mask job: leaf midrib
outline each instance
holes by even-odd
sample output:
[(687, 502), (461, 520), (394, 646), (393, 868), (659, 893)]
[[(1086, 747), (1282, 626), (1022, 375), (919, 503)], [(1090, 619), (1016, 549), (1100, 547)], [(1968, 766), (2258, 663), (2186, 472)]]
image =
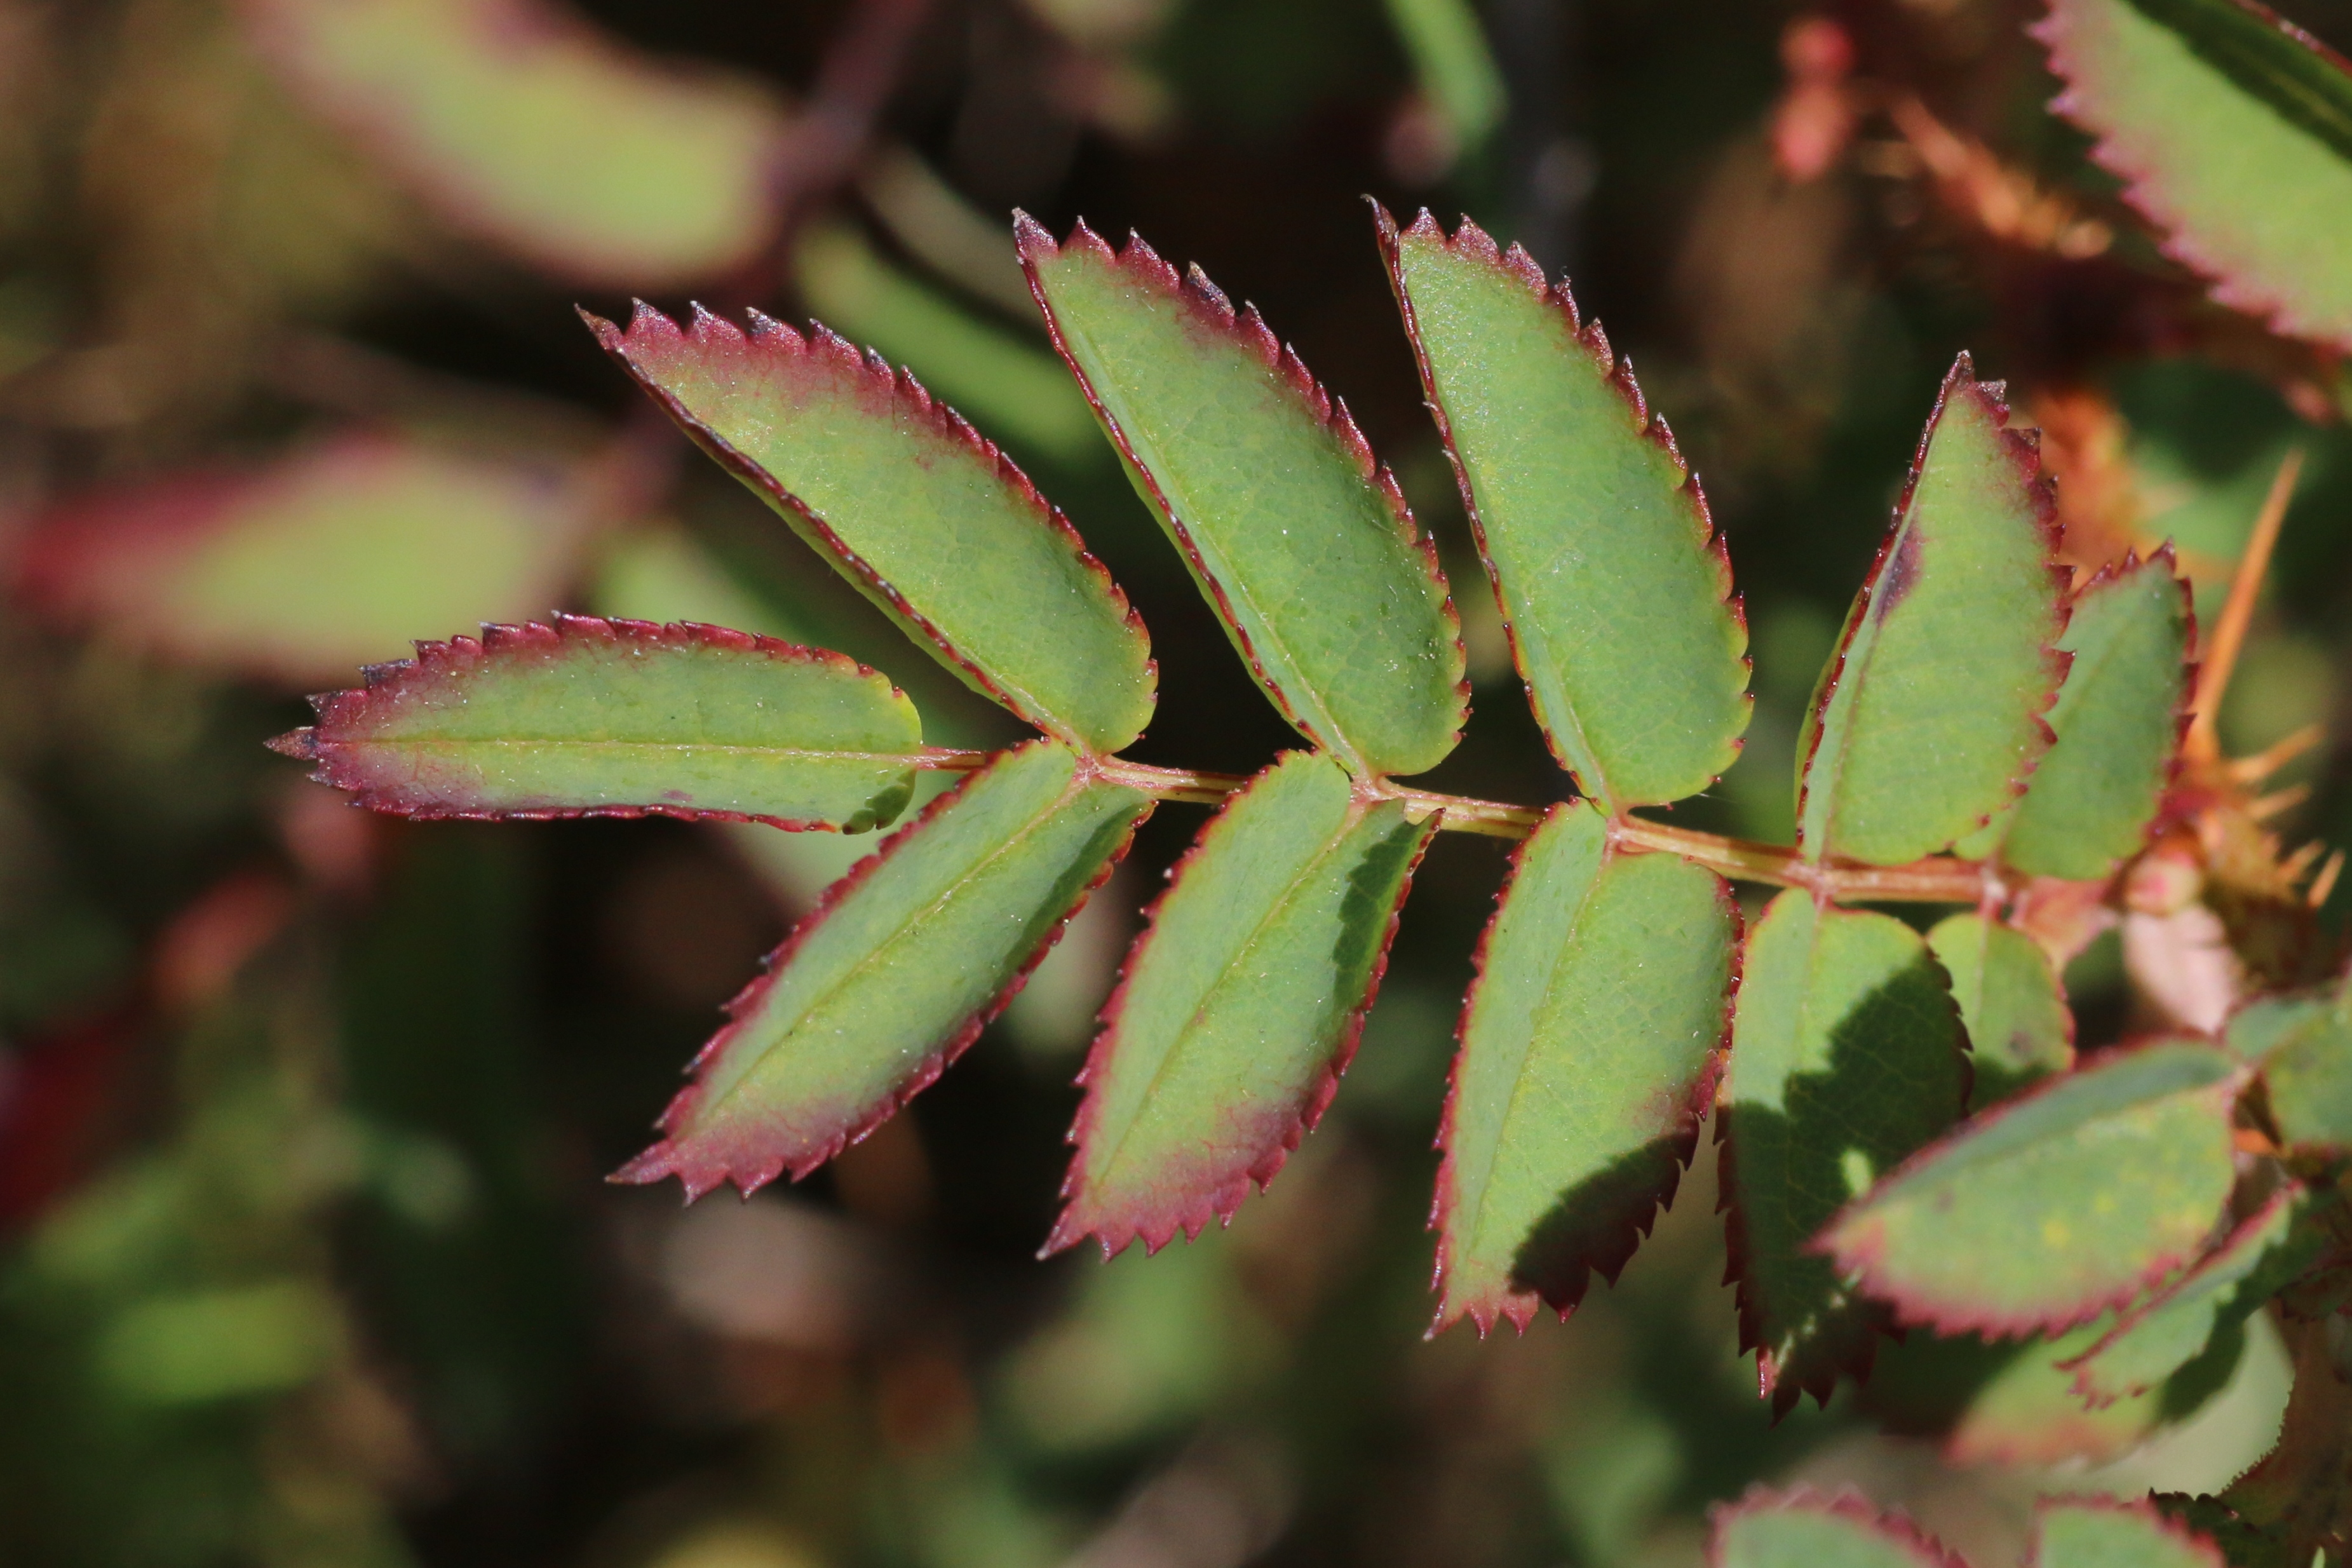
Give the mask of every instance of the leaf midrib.
[(704, 753), (768, 759), (866, 762), (905, 767), (918, 766), (923, 759), (919, 752), (877, 752), (807, 747), (765, 746), (730, 742), (627, 741), (615, 739), (459, 738), (422, 737), (320, 741), (321, 751), (492, 751), (650, 752)]

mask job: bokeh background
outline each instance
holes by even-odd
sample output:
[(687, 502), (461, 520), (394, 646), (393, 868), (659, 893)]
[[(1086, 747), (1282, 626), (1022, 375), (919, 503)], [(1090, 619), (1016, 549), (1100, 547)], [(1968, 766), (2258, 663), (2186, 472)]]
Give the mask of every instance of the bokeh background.
[[(1157, 1257), (1034, 1258), (1053, 1212), (1076, 1067), (1140, 903), (1200, 821), (1169, 805), (1003, 1021), (911, 1109), (800, 1188), (681, 1208), (675, 1191), (611, 1187), (727, 1000), (859, 843), (679, 823), (407, 824), (353, 812), (261, 744), (306, 716), (299, 699), (429, 638), (560, 609), (725, 623), (850, 651), (914, 695), (935, 743), (987, 744), (1010, 733), (637, 398), (572, 314), (651, 301), (815, 317), (912, 369), (1017, 458), (1111, 565), (1152, 628), (1163, 693), (1144, 760), (1252, 772), (1291, 738), (1237, 665), (1048, 349), (1011, 256), (1009, 209), (1148, 238), (1260, 309), (1347, 403), (1441, 543), (1465, 617), (1477, 711), (1434, 786), (1533, 803), (1564, 793), (1528, 718), (1378, 264), (1365, 197), (1476, 219), (1573, 279), (1700, 470), (1748, 601), (1759, 702), (1744, 759), (1684, 821), (1785, 842), (1797, 714), (1875, 543), (1946, 364), (1965, 347), (2042, 427), (2074, 539), (2174, 541), (2210, 614), (2283, 454), (2309, 458), (2222, 731), (2238, 754), (2324, 725), (2272, 809), (2285, 839), (2352, 843), (2346, 659), (2352, 655), (2352, 456), (2338, 366), (2206, 302), (2086, 162), (2012, 0), (0, 0), (0, 1560), (28, 1564), (794, 1568), (1240, 1568), (1241, 1563), (1696, 1564), (1706, 1506), (1760, 1480), (1857, 1484), (1994, 1563), (2010, 1562), (2036, 1489), (2215, 1489), (2268, 1445), (2287, 1379), (2263, 1326), (2204, 1372), (2210, 1404), (2165, 1394), (2088, 1415), (2042, 1356), (1914, 1335), (1871, 1384), (1773, 1426), (1736, 1350), (1708, 1150), (1627, 1274), (1560, 1325), (1428, 1342), (1432, 1149), (1454, 1016), (1505, 847), (1446, 835), (1421, 871), (1363, 1050), (1320, 1130), (1232, 1227)], [(2141, 1014), (2109, 937), (2069, 971), (2084, 1046), (2117, 1038)], [(2294, 0), (2294, 20), (2352, 45), (2352, 5)]]

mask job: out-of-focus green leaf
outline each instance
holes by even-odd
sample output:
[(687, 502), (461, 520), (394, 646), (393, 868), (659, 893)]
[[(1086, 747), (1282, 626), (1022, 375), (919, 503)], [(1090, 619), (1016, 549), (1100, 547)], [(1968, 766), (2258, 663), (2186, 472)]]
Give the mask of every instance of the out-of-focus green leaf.
[(1083, 395), (1049, 351), (987, 322), (888, 263), (851, 228), (818, 225), (802, 237), (795, 253), (798, 282), (811, 310), (843, 333), (908, 366), (926, 385), (995, 435), (1067, 465), (1101, 455), (1098, 434)]
[(2352, 978), (2339, 983), (2332, 994), (2263, 998), (2244, 1007), (2229, 1021), (2226, 1037), (2232, 1049), (2261, 1070), (2273, 1122), (2285, 1144), (2297, 1152), (2323, 1154), (2352, 1150)]
[(688, 75), (635, 56), (542, 0), (238, 0), (256, 44), (312, 111), (340, 128), (445, 220), (478, 234), (553, 275), (593, 286), (649, 289), (716, 275), (751, 259), (770, 238), (777, 216), (773, 187), (793, 129), (774, 97), (748, 79), (706, 72)]
[(1454, 457), (1510, 633), (1515, 658), (1555, 756), (1577, 775), (1582, 791), (1614, 810), (1673, 801), (1704, 789), (1733, 763), (1749, 714), (1745, 625), (1731, 597), (1730, 572), (1703, 500), (1662, 420), (1651, 418), (1628, 365), (1616, 362), (1598, 322), (1583, 325), (1565, 283), (1552, 287), (1517, 246), (1506, 256), (1467, 219), (1450, 240), (1426, 212), (1401, 234), (1384, 209), (1376, 213), (1382, 247), (1433, 406)]
[(1055, 340), (1122, 454), (1139, 490), (1165, 524), (1240, 652), (1288, 720), (1357, 773), (1409, 774), (1431, 768), (1451, 752), (1466, 713), (1465, 655), (1433, 547), (1347, 415), (1249, 307), (1238, 313), (1197, 268), (1184, 280), (1137, 237), (1118, 254), (1081, 224), (1065, 247), (1021, 214), (1015, 237)]
[(1565, 1312), (1582, 1297), (1593, 1269), (1612, 1279), (1677, 1184), (1714, 1088), (1725, 1038), (1738, 918), (1727, 887), (1714, 874), (1668, 854), (1612, 855), (1602, 814), (1584, 802), (1555, 807), (1523, 848), (1482, 946), (1480, 973), (1465, 1018), (1441, 1143), (1445, 1152), (1436, 1201), (1441, 1327), (1468, 1314), (1484, 1332), (1504, 1317), (1524, 1328), (1543, 1302)]
[(1829, 1259), (1811, 1250), (1815, 1237), (1843, 1204), (1947, 1127), (1961, 1111), (1966, 1071), (1960, 1021), (1939, 969), (1918, 933), (1887, 916), (1817, 905), (1808, 893), (1791, 889), (1777, 897), (1748, 937), (1736, 1012), (1732, 1058), (1720, 1098), (1732, 1265), (1737, 1277), (1743, 1347), (1758, 1351), (1760, 1388), (1783, 1409), (1809, 1389), (1824, 1402), (1839, 1373), (1868, 1368), (1877, 1310), (1852, 1294)]
[(766, 597), (743, 587), (719, 560), (683, 530), (665, 523), (636, 526), (604, 548), (592, 589), (592, 606), (599, 616), (660, 623), (692, 622), (752, 633), (805, 646), (818, 646), (826, 640)]
[(1139, 1237), (1150, 1250), (1233, 1214), (1254, 1183), (1263, 1189), (1325, 1109), (1351, 1055), (1386, 956), (1399, 903), (1437, 820), (1408, 821), (1402, 803), (1360, 798), (1342, 767), (1320, 753), (1290, 752), (1221, 809), (1184, 859), (1132, 952), (1081, 1079), (1088, 1091), (1071, 1137), (1077, 1146), (1048, 1252), (1093, 1236), (1112, 1254)]
[(1933, 853), (1976, 831), (2012, 800), (2050, 738), (2043, 720), (2066, 664), (2052, 647), (2063, 629), (2050, 497), (2032, 445), (2007, 430), (2000, 384), (1978, 383), (1964, 353), (1947, 377), (1890, 532), (1819, 682), (1800, 738), (1799, 840), (1807, 855), (1893, 865)]
[(1710, 1568), (1966, 1568), (1966, 1564), (1903, 1516), (1879, 1514), (1851, 1492), (1832, 1499), (1802, 1489), (1783, 1495), (1757, 1490), (1737, 1504), (1716, 1510), (1707, 1555)]
[(2184, 721), (2191, 620), (2188, 584), (2173, 574), (2169, 546), (2144, 563), (2132, 559), (2100, 572), (2073, 602), (2069, 624), (2056, 647), (2073, 661), (2047, 719), (2056, 739), (2036, 766), (2022, 799), (1958, 847), (1969, 858), (1995, 855), (2028, 874), (2082, 879), (2104, 879), (2122, 858), (2139, 850), (2161, 800)]
[(588, 499), (572, 478), (377, 436), (334, 439), (257, 471), (179, 479), (72, 503), (40, 522), (17, 552), (14, 575), (27, 599), (60, 618), (94, 626), (110, 638), (172, 658), (300, 688), (347, 675), (354, 665), (399, 657), (420, 630), (519, 618), (546, 610), (573, 574), (589, 521)]
[(2048, 955), (2036, 941), (2021, 931), (1972, 913), (1948, 917), (1928, 931), (1928, 945), (1947, 971), (1971, 1047), (1975, 1081), (1969, 1100), (1978, 1110), (2009, 1097), (2043, 1077), (2067, 1070), (2073, 1063), (2074, 1019)]
[(1423, 95), (1444, 115), (1449, 132), (1462, 149), (1475, 147), (1500, 122), (1507, 102), (1505, 83), (1489, 50), (1477, 15), (1467, 0), (1387, 0), (1388, 14), (1412, 63)]
[(2027, 1568), (2225, 1568), (2225, 1557), (2211, 1540), (2158, 1512), (2150, 1504), (2105, 1498), (2045, 1499), (2037, 1509)]
[(2221, 1246), (2158, 1295), (2126, 1312), (2095, 1344), (2070, 1363), (2079, 1394), (2097, 1406), (2155, 1388), (2206, 1350), (2219, 1333), (2232, 1332), (2314, 1260), (2325, 1234), (2307, 1221), (2312, 1200), (2301, 1188), (2286, 1187), (2236, 1228)]
[(1140, 618), (1065, 519), (1002, 454), (904, 373), (897, 375), (820, 326), (811, 338), (755, 314), (751, 334), (698, 310), (688, 331), (642, 305), (626, 332), (591, 316), (598, 339), (696, 439), (773, 507), (887, 615), (970, 685), (1046, 731), (1090, 752), (1118, 752), (1139, 734), (1154, 706), (1154, 668)]
[(729, 1006), (731, 1019), (692, 1064), (696, 1077), (659, 1121), (665, 1138), (615, 1177), (642, 1184), (677, 1175), (694, 1197), (730, 1179), (747, 1194), (788, 1171), (796, 1180), (863, 1136), (934, 1079), (965, 1048), (1121, 854), (1151, 802), (1137, 791), (1094, 778), (1082, 758), (1059, 743), (1040, 740), (1005, 752), (897, 834), (832, 889), (772, 959), (770, 969)]
[(2205, 1244), (2220, 1219), (2234, 1176), (2230, 1121), (2238, 1072), (2229, 1055), (2210, 1044), (2184, 1039), (2160, 1041), (2109, 1057), (1982, 1117), (1879, 1184), (1843, 1214), (1823, 1237), (1842, 1270), (1874, 1295), (1893, 1300), (1903, 1319), (1952, 1331), (2007, 1334), (2063, 1330), (2128, 1301), (2163, 1279)]
[(276, 742), (286, 753), (319, 763), (318, 780), (355, 793), (371, 808), (414, 816), (708, 816), (858, 832), (891, 822), (908, 802), (921, 735), (916, 710), (883, 677), (840, 656), (719, 628), (557, 616), (551, 625), (486, 627), (482, 638), (419, 644), (415, 661), (374, 668), (369, 686), (318, 698), (318, 723)]
[(2167, 251), (2212, 280), (2214, 298), (2286, 331), (2352, 349), (2352, 264), (2341, 239), (2352, 219), (2352, 74), (2341, 58), (2268, 9), (2247, 0), (2052, 0), (2049, 15), (2033, 28), (2065, 89), (2052, 105), (2098, 138), (2093, 156), (2125, 183), (2125, 196), (2167, 235)]

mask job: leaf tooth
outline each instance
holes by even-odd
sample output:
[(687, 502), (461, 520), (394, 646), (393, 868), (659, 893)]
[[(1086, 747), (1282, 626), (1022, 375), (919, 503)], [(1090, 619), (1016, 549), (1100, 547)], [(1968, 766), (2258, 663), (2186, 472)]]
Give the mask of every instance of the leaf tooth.
[[(1622, 357), (1616, 360), (1609, 376), (1611, 382), (1625, 398), (1633, 409), (1637, 424), (1648, 434), (1651, 422), (1651, 412), (1633, 372), (1630, 357)], [(1592, 324), (1592, 331), (1599, 349), (1605, 357), (1607, 351), (1607, 341), (1597, 320)], [(1674, 450), (1670, 441), (1667, 449)]]
[(1449, 247), (1497, 267), (1503, 266), (1501, 250), (1487, 232), (1472, 219), (1465, 216), (1448, 243)]
[(1549, 292), (1549, 283), (1540, 266), (1519, 242), (1514, 241), (1502, 257), (1501, 263), (1504, 269), (1516, 275), (1539, 296)]
[[(1185, 273), (1184, 285), (1186, 290), (1203, 302), (1230, 322), (1234, 317), (1234, 310), (1228, 297), (1209, 278), (1196, 261), (1189, 265)], [(1131, 232), (1131, 241), (1139, 242), (1139, 237)]]
[[(1441, 243), (1447, 243), (1445, 235), (1427, 206), (1423, 205), (1412, 222), (1403, 232), (1418, 239), (1432, 240)], [(1385, 220), (1387, 229), (1393, 234), (1396, 228), (1393, 219), (1375, 200), (1373, 204), (1380, 219)]]

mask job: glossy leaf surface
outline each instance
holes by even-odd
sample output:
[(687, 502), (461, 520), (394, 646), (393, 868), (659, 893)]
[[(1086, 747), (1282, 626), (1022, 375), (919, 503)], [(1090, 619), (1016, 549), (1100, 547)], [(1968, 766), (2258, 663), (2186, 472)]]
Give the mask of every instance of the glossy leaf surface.
[(2049, 957), (2033, 937), (1973, 913), (1950, 916), (1928, 931), (1928, 945), (1946, 970), (1972, 1050), (1971, 1108), (1982, 1109), (2072, 1065), (2074, 1022)]
[(16, 579), (29, 601), (59, 618), (94, 626), (110, 639), (189, 662), (300, 687), (347, 678), (355, 665), (402, 657), (417, 632), (529, 617), (558, 599), (576, 569), (590, 515), (586, 499), (567, 475), (383, 437), (355, 436), (327, 442), (257, 470), (167, 481), (72, 502), (41, 521), (16, 554)]
[(1024, 216), (1016, 220), (1017, 244), (1055, 339), (1120, 450), (1139, 491), (1165, 524), (1244, 659), (1292, 723), (1358, 773), (1410, 774), (1432, 767), (1452, 751), (1467, 711), (1460, 631), (1433, 550), (1348, 416), (1248, 307), (1238, 313), (1197, 268), (1184, 280), (1138, 238), (1118, 254), (1081, 225), (1063, 247)]
[(2206, 1350), (2218, 1334), (2234, 1331), (2310, 1263), (2316, 1254), (2319, 1233), (2298, 1224), (2311, 1201), (2299, 1188), (2283, 1188), (2260, 1210), (2238, 1226), (2221, 1246), (2153, 1299), (2133, 1308), (2073, 1366), (2077, 1392), (2096, 1405), (2153, 1389)]
[(493, 241), (542, 269), (588, 285), (649, 289), (717, 274), (750, 259), (767, 240), (778, 215), (771, 188), (792, 132), (782, 105), (751, 80), (705, 72), (688, 75), (635, 56), (557, 7), (532, 0), (239, 0), (252, 34), (266, 57), (314, 112), (342, 130), (443, 219)]
[(1853, 1493), (1830, 1499), (1807, 1490), (1783, 1496), (1756, 1492), (1738, 1504), (1716, 1510), (1708, 1549), (1708, 1568), (1966, 1568), (1966, 1564), (1902, 1516), (1880, 1514)]
[(2170, 776), (2184, 718), (2193, 621), (2187, 584), (2175, 574), (2168, 548), (2146, 562), (2132, 560), (2103, 571), (2075, 597), (2059, 649), (2070, 657), (2070, 668), (2047, 720), (2056, 738), (2033, 772), (2023, 798), (1961, 847), (1969, 857), (1997, 853), (2008, 865), (2030, 874), (2086, 880), (2103, 878), (2141, 847)]
[(1887, 537), (1820, 680), (1800, 739), (1799, 841), (1809, 858), (1843, 857), (1875, 864), (1899, 864), (1942, 849), (1977, 830), (2013, 799), (2050, 739), (2043, 718), (2065, 669), (2053, 645), (2062, 629), (2050, 496), (2032, 446), (2009, 431), (1999, 384), (1978, 383), (1964, 354), (1948, 375)]
[(1829, 1259), (1811, 1249), (1815, 1237), (1843, 1204), (1949, 1125), (1960, 1111), (1968, 1080), (1959, 1019), (1941, 972), (1916, 932), (1886, 915), (1821, 906), (1793, 889), (1776, 897), (1746, 941), (1730, 1064), (1720, 1096), (1732, 1267), (1738, 1280), (1742, 1346), (1758, 1351), (1760, 1387), (1782, 1409), (1809, 1389), (1824, 1400), (1839, 1372), (1868, 1367), (1877, 1310), (1852, 1295)]
[(1505, 1317), (1524, 1328), (1542, 1303), (1565, 1312), (1581, 1298), (1592, 1271), (1612, 1279), (1675, 1187), (1713, 1092), (1726, 1037), (1739, 917), (1727, 885), (1713, 873), (1667, 854), (1612, 855), (1602, 814), (1589, 804), (1557, 805), (1522, 849), (1484, 941), (1446, 1110), (1434, 1224), (1439, 1231), (1440, 1328), (1467, 1314), (1485, 1331)]
[(1321, 1114), (1354, 1050), (1412, 871), (1437, 824), (1408, 822), (1401, 804), (1361, 799), (1338, 763), (1318, 753), (1291, 753), (1259, 775), (1214, 816), (1181, 863), (1134, 948), (1081, 1079), (1087, 1092), (1071, 1137), (1077, 1145), (1049, 1252), (1094, 1236), (1111, 1253), (1139, 1237), (1152, 1250), (1234, 1212), (1254, 1183), (1263, 1188)]
[(1997, 1334), (2058, 1331), (2128, 1301), (2196, 1253), (2215, 1229), (2233, 1179), (2231, 1108), (2237, 1083), (2228, 1055), (2196, 1040), (2167, 1040), (2110, 1056), (1977, 1120), (1887, 1178), (1841, 1215), (1823, 1238), (1841, 1268), (1873, 1294), (1892, 1300), (1905, 1321)]
[(2266, 998), (2247, 1006), (2230, 1020), (2226, 1036), (2233, 1050), (2260, 1067), (2273, 1122), (2285, 1144), (2294, 1151), (2316, 1153), (2352, 1151), (2352, 982), (2342, 982), (2333, 994)]
[(1703, 790), (1734, 761), (1749, 714), (1745, 625), (1705, 501), (1663, 421), (1650, 416), (1629, 364), (1615, 360), (1598, 322), (1582, 323), (1566, 284), (1547, 285), (1540, 269), (1517, 245), (1507, 254), (1467, 219), (1450, 240), (1426, 212), (1403, 233), (1380, 210), (1381, 240), (1429, 398), (1452, 456), (1511, 637), (1515, 658), (1555, 758), (1575, 773), (1584, 793), (1613, 808), (1667, 803)]
[(2106, 1498), (2046, 1499), (2036, 1510), (2027, 1568), (2225, 1568), (2224, 1555), (2210, 1540), (2175, 1521), (2168, 1520), (2147, 1502), (2126, 1502)]
[(279, 739), (278, 749), (320, 764), (315, 775), (374, 809), (418, 817), (621, 816), (715, 816), (858, 832), (895, 819), (911, 795), (921, 732), (914, 708), (885, 678), (839, 655), (720, 628), (562, 616), (550, 625), (486, 627), (482, 637), (419, 645), (415, 661), (373, 668), (368, 686), (317, 698), (318, 724)]
[(819, 327), (810, 338), (755, 313), (751, 332), (699, 311), (688, 331), (642, 305), (626, 332), (590, 317), (599, 340), (701, 445), (766, 500), (905, 630), (968, 683), (1027, 721), (1084, 750), (1115, 752), (1139, 735), (1153, 710), (1156, 674), (1139, 617), (1066, 521), (1000, 452), (915, 383)]
[(965, 1048), (1118, 858), (1151, 803), (1137, 791), (1090, 777), (1081, 758), (1058, 743), (1040, 740), (1007, 752), (938, 801), (833, 888), (773, 956), (769, 970), (730, 1005), (730, 1021), (696, 1058), (694, 1079), (661, 1117), (662, 1141), (619, 1173), (617, 1179), (643, 1183), (677, 1175), (691, 1197), (730, 1180), (747, 1194), (788, 1171), (797, 1180), (877, 1125)]
[(2240, 0), (2053, 0), (2048, 16), (2034, 28), (2065, 89), (2052, 105), (2097, 138), (2093, 157), (2124, 182), (2126, 197), (2166, 234), (2168, 253), (2212, 280), (2214, 298), (2287, 332), (2352, 349), (2352, 261), (2341, 241), (2352, 219), (2352, 75), (2340, 57), (2264, 7)]

